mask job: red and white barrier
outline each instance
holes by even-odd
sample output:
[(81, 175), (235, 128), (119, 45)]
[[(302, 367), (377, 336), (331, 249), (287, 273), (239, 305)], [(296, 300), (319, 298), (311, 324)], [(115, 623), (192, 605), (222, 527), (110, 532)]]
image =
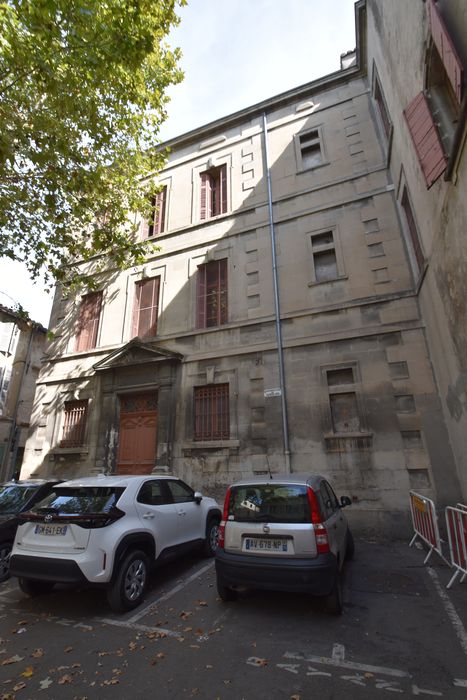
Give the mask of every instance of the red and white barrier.
[(467, 506), (458, 503), (456, 507), (446, 507), (446, 522), (449, 541), (451, 564), (455, 571), (446, 588), (450, 588), (458, 576), (462, 575), (461, 582), (463, 582), (467, 575)]
[(428, 561), (434, 550), (441, 558), (446, 561), (442, 553), (442, 548), (435, 506), (433, 501), (413, 491), (410, 491), (410, 506), (414, 531), (414, 535), (409, 546), (412, 546), (419, 536), (430, 548), (426, 557), (424, 563)]

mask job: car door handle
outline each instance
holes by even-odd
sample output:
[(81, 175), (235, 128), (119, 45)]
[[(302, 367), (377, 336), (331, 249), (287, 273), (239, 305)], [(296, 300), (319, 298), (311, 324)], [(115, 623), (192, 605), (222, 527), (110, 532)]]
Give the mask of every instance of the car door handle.
[(150, 519), (154, 518), (154, 514), (149, 512), (142, 515), (144, 516), (141, 516), (145, 519)]

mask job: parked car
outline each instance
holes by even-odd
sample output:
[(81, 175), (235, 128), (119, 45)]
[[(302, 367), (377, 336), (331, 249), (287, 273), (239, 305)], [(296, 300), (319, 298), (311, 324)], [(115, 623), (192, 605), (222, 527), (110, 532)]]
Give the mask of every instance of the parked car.
[(214, 499), (204, 497), (179, 479), (169, 476), (102, 476), (64, 481), (50, 497), (37, 504), (32, 510), (22, 516), (24, 522), (19, 526), (12, 553), (10, 566), (12, 575), (19, 577), (20, 589), (32, 596), (51, 590), (56, 582), (81, 584), (86, 583), (106, 586), (109, 604), (114, 611), (125, 611), (135, 608), (143, 599), (151, 566), (198, 547), (208, 556), (215, 555), (221, 511)]
[(29, 509), (38, 501), (47, 496), (58, 482), (57, 480), (46, 480), (33, 479), (21, 481), (10, 481), (0, 485), (0, 582), (6, 581), (10, 577), (9, 567), (11, 551), (19, 521), (19, 514)]
[(235, 483), (227, 489), (216, 557), (217, 590), (222, 601), (235, 600), (240, 587), (296, 592), (307, 592), (316, 596), (325, 596), (328, 610), (339, 615), (342, 611), (342, 596), (341, 573), (344, 560), (351, 559), (354, 553), (354, 541), (343, 511), (352, 501), (345, 495), (338, 500), (328, 481), (320, 475), (275, 475), (271, 478), (262, 477)]

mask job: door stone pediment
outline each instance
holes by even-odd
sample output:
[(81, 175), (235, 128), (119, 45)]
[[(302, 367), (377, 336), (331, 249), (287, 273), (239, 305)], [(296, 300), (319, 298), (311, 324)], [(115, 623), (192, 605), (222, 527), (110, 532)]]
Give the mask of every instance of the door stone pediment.
[(182, 354), (154, 345), (144, 343), (136, 337), (125, 345), (112, 352), (93, 366), (95, 371), (101, 371), (118, 368), (150, 363), (168, 361), (173, 361), (180, 362), (183, 358)]

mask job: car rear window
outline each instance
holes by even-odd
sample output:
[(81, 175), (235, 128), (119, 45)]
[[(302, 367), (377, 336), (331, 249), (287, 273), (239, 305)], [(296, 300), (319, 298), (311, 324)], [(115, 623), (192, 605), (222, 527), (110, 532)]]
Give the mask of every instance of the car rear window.
[(66, 488), (56, 487), (53, 493), (43, 500), (38, 503), (31, 511), (35, 513), (40, 513), (53, 511), (58, 514), (76, 515), (85, 514), (89, 514), (108, 513), (112, 507), (114, 507), (125, 489), (123, 488), (105, 487), (88, 487)]
[(230, 496), (228, 518), (237, 521), (264, 521), (290, 523), (311, 523), (310, 508), (307, 496), (307, 487), (303, 485), (268, 484), (240, 486), (232, 487)]
[(14, 514), (19, 512), (22, 508), (38, 489), (40, 487), (33, 485), (25, 486), (14, 484), (5, 485), (0, 488), (0, 514)]

